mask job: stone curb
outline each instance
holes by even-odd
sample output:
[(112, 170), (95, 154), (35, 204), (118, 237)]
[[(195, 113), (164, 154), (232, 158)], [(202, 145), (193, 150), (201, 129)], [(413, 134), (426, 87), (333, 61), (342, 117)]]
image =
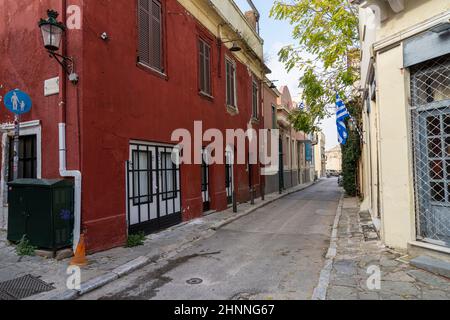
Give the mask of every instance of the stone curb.
[(242, 213), (225, 220), (210, 227), (210, 229), (216, 231), (242, 218), (254, 212), (259, 209), (264, 207), (274, 202), (294, 193), (296, 193), (306, 189), (316, 184), (318, 182), (315, 182), (308, 184), (294, 190), (289, 190), (289, 191), (270, 200), (266, 200), (262, 203), (258, 204)]
[[(157, 260), (161, 256), (157, 256), (151, 257), (142, 256), (120, 266), (111, 271), (82, 283), (80, 290), (68, 290), (51, 294), (35, 297), (35, 300), (74, 300), (84, 295), (102, 287), (115, 281), (118, 279), (128, 275), (137, 270)], [(216, 231), (233, 222), (251, 213), (289, 195), (306, 189), (316, 184), (318, 181), (311, 183), (303, 186), (294, 190), (290, 190), (284, 194), (278, 196), (270, 200), (267, 200), (249, 209), (242, 213), (210, 227), (209, 229)], [(204, 237), (200, 237), (194, 241), (200, 240)], [(33, 296), (28, 299), (33, 299)]]
[(333, 267), (334, 260), (337, 254), (338, 229), (340, 220), (342, 214), (344, 198), (344, 194), (342, 194), (339, 203), (335, 218), (331, 235), (330, 244), (326, 257), (325, 263), (320, 275), (319, 281), (317, 286), (314, 290), (311, 300), (326, 300), (328, 288), (330, 281), (331, 274)]

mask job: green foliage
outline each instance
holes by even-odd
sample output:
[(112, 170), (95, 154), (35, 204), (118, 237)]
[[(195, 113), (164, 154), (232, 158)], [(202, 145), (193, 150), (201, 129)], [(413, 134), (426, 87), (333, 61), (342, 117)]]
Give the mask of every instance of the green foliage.
[(24, 235), (21, 240), (18, 244), (16, 248), (16, 252), (18, 256), (34, 256), (35, 254), (36, 247), (32, 246), (26, 236), (27, 235)]
[(298, 84), (303, 90), (304, 103), (308, 108), (308, 112), (297, 112), (291, 119), (295, 129), (309, 133), (316, 131), (319, 122), (328, 115), (327, 106), (334, 105), (337, 90), (344, 100), (352, 100), (357, 93), (353, 88), (353, 84), (359, 79), (359, 71), (354, 62), (359, 60), (359, 49), (358, 18), (356, 14), (356, 8), (351, 5), (348, 0), (302, 0), (282, 1), (275, 1), (270, 15), (276, 19), (289, 21), (294, 27), (293, 37), (299, 44), (283, 47), (279, 53), (280, 61), (284, 63), (288, 71), (296, 68), (303, 72)]
[[(358, 169), (358, 165), (361, 155), (361, 143), (359, 133), (355, 130), (349, 130), (349, 137), (345, 146), (342, 146), (342, 155), (343, 161), (342, 165), (343, 171), (343, 186), (345, 190), (346, 194), (353, 197), (358, 195), (358, 181), (357, 183), (358, 175), (357, 176)], [(361, 102), (357, 100), (347, 103), (347, 107), (350, 113), (361, 115)], [(360, 122), (358, 118), (354, 119), (358, 123)], [(349, 127), (349, 121), (347, 121), (347, 127)]]
[(145, 234), (141, 232), (142, 233), (134, 234), (130, 234), (128, 237), (126, 247), (129, 248), (145, 245), (144, 244), (146, 238)]

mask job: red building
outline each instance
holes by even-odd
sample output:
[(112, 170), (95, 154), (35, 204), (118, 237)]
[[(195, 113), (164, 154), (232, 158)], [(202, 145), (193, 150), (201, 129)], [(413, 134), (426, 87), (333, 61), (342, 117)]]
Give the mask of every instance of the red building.
[[(176, 142), (170, 141), (174, 129), (185, 128), (193, 133), (194, 121), (202, 121), (203, 129), (216, 128), (223, 132), (227, 129), (247, 129), (249, 124), (255, 129), (263, 128), (260, 91), (267, 68), (262, 61), (262, 41), (257, 32), (257, 13), (242, 14), (232, 1), (217, 1), (215, 6), (204, 0), (141, 0), (137, 1), (47, 0), (39, 1), (5, 0), (0, 2), (3, 18), (0, 22), (0, 97), (17, 87), (28, 93), (34, 102), (32, 111), (21, 118), (21, 148), (19, 172), (21, 177), (55, 179), (63, 175), (81, 177), (81, 232), (85, 234), (87, 248), (90, 253), (125, 244), (127, 233), (141, 230), (150, 232), (201, 216), (205, 210), (221, 211), (227, 208), (232, 192), (236, 191), (238, 202), (248, 201), (250, 187), (261, 190), (260, 167), (247, 165), (174, 165), (169, 158)], [(37, 21), (44, 18), (48, 9), (54, 9), (62, 14), (57, 18), (68, 25), (58, 54), (73, 58), (73, 71), (80, 75), (78, 84), (71, 83), (64, 71), (45, 51)], [(4, 217), (7, 211), (7, 183), (10, 179), (11, 155), (10, 151), (13, 116), (3, 107), (0, 116), (2, 135), (2, 169), (1, 198)], [(222, 146), (233, 153), (234, 146)], [(66, 146), (60, 143), (66, 136)]]

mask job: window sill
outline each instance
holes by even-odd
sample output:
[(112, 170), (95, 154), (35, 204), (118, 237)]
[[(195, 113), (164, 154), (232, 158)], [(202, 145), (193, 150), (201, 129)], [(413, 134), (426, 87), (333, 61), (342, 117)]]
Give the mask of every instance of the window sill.
[(227, 105), (227, 112), (230, 114), (234, 116), (234, 115), (238, 115), (239, 113), (239, 112), (238, 108), (230, 105)]
[(205, 98), (205, 99), (210, 101), (214, 101), (214, 97), (211, 95), (202, 91), (199, 91), (199, 95), (203, 98)]
[(260, 119), (252, 117), (251, 122), (251, 123), (255, 125), (259, 125), (260, 123)]
[(138, 68), (148, 73), (158, 77), (167, 81), (168, 79), (168, 75), (164, 73), (142, 63), (138, 62), (137, 65)]

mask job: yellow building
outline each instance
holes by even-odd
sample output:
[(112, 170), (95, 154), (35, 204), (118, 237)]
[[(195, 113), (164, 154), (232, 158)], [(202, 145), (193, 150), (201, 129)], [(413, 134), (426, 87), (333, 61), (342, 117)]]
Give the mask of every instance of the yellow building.
[(317, 143), (314, 147), (314, 155), (315, 165), (316, 177), (320, 179), (326, 176), (326, 165), (327, 161), (326, 160), (326, 139), (325, 134), (321, 132), (318, 135)]
[(342, 150), (340, 145), (337, 146), (327, 151), (326, 152), (326, 170), (330, 172), (337, 173), (341, 173), (342, 171)]
[(364, 140), (361, 169), (362, 173), (361, 188), (364, 199), (362, 210), (369, 211), (376, 221), (386, 245), (394, 248), (448, 257), (450, 253), (450, 0), (372, 0), (368, 1), (356, 1), (360, 6), (360, 28), (362, 52), (361, 71), (361, 89), (364, 93), (365, 103), (363, 114)]

